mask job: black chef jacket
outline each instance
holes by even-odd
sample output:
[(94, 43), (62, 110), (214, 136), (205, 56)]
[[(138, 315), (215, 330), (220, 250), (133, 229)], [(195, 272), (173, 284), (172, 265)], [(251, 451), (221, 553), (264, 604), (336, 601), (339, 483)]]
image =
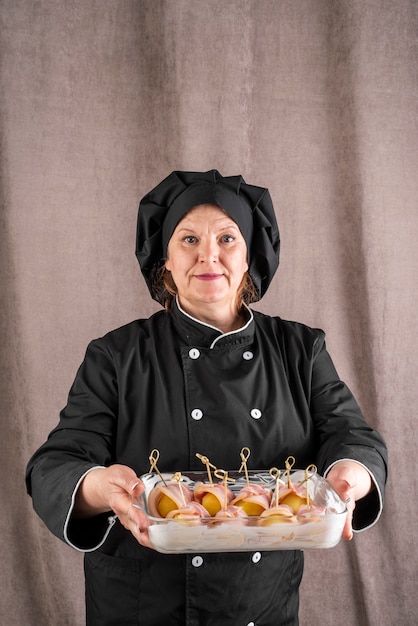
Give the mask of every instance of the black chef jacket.
[(288, 626), (298, 624), (298, 591), (303, 569), (303, 554), (299, 551), (255, 552), (190, 555), (163, 555), (139, 545), (112, 515), (101, 515), (85, 521), (71, 518), (76, 488), (89, 469), (116, 463), (128, 465), (140, 475), (149, 471), (149, 454), (154, 447), (160, 451), (159, 470), (171, 472), (204, 468), (195, 453), (206, 455), (217, 467), (230, 470), (239, 468), (241, 447), (246, 446), (252, 451), (247, 465), (251, 469), (282, 467), (289, 454), (295, 457), (298, 468), (315, 463), (322, 474), (339, 459), (353, 459), (364, 465), (372, 475), (375, 489), (356, 506), (354, 525), (358, 530), (373, 524), (381, 512), (386, 472), (386, 448), (381, 436), (366, 423), (348, 387), (339, 379), (325, 346), (323, 331), (249, 310), (249, 321), (240, 330), (225, 334), (186, 315), (176, 304), (170, 313), (162, 311), (145, 320), (138, 320), (90, 343), (57, 426), (29, 462), (26, 479), (35, 509), (53, 533), (85, 553), (87, 623), (91, 625), (192, 626)]

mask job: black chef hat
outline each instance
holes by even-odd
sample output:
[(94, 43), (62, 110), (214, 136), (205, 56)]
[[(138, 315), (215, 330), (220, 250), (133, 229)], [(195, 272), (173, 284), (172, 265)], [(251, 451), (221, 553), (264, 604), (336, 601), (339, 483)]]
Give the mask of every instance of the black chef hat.
[(152, 296), (158, 298), (153, 292), (152, 283), (155, 272), (166, 260), (168, 243), (178, 223), (187, 212), (196, 206), (203, 204), (215, 204), (224, 210), (237, 224), (247, 244), (249, 272), (260, 298), (264, 295), (277, 269), (279, 261), (280, 237), (273, 206), (268, 189), (246, 184), (241, 176), (223, 177), (216, 169), (206, 172), (192, 172), (174, 171), (140, 200), (137, 226), (136, 255), (143, 275)]

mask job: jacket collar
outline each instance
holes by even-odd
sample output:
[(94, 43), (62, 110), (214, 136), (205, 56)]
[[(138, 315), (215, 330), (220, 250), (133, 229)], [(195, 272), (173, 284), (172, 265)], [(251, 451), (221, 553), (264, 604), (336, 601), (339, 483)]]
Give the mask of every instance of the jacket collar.
[(250, 308), (245, 306), (247, 314), (247, 321), (243, 327), (237, 330), (226, 333), (215, 327), (200, 321), (184, 311), (176, 298), (176, 300), (170, 311), (174, 325), (177, 331), (182, 338), (188, 345), (194, 345), (209, 348), (229, 346), (251, 342), (254, 335), (254, 317)]

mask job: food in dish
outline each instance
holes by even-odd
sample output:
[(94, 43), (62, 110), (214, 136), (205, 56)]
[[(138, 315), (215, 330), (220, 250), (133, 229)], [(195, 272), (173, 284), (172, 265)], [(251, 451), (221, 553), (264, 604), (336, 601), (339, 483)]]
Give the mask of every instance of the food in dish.
[[(225, 472), (210, 465), (211, 472), (196, 471), (162, 475), (158, 470), (154, 459), (153, 471), (140, 477), (146, 487), (136, 506), (145, 512), (150, 521), (149, 535), (153, 548), (162, 553), (178, 553), (324, 548), (331, 548), (340, 541), (347, 512), (345, 505), (323, 477), (317, 475), (315, 466), (302, 470), (293, 470), (293, 463), (288, 463), (282, 472), (273, 467), (270, 471), (246, 471)], [(209, 461), (203, 457), (208, 471)]]
[(234, 498), (234, 494), (226, 485), (221, 483), (207, 484), (203, 482), (200, 482), (195, 485), (194, 492), (194, 499), (201, 504), (206, 509), (208, 516), (214, 516), (222, 510), (226, 510), (228, 506)]
[(166, 518), (173, 512), (186, 506), (193, 501), (193, 492), (188, 486), (182, 485), (180, 482), (176, 483), (169, 483), (165, 482), (164, 484), (151, 491), (148, 498), (148, 509), (152, 516)]
[(242, 508), (248, 516), (258, 516), (270, 508), (272, 497), (272, 493), (271, 489), (268, 489), (262, 485), (249, 483), (243, 487), (232, 501), (231, 504)]

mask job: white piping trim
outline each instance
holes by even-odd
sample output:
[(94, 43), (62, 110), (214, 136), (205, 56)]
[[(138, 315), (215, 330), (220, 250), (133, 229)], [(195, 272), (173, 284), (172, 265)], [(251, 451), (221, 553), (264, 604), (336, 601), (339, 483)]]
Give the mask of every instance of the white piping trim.
[(105, 469), (105, 466), (95, 466), (90, 468), (81, 476), (76, 485), (73, 492), (71, 499), (71, 503), (65, 522), (63, 535), (66, 542), (73, 548), (78, 551), (83, 553), (95, 551), (97, 549), (104, 543), (111, 529), (115, 523), (118, 515), (109, 515), (108, 520), (108, 526), (102, 539), (97, 545), (91, 548), (85, 549), (79, 547), (74, 544), (70, 540), (68, 536), (68, 530), (70, 522), (72, 512), (74, 508), (76, 495), (79, 487), (82, 481), (87, 474), (96, 469)]
[(372, 523), (365, 527), (359, 530), (353, 529), (353, 532), (359, 533), (364, 531), (370, 528), (376, 524), (380, 517), (382, 512), (383, 506), (383, 500), (382, 495), (376, 480), (374, 476), (370, 471), (364, 464), (357, 460), (348, 458), (339, 459), (333, 463), (328, 467), (324, 473), (324, 478), (325, 478), (333, 466), (337, 464), (342, 461), (346, 461), (355, 462), (362, 466), (369, 474), (373, 482), (377, 492), (379, 500), (379, 510), (377, 515), (375, 519)]
[(176, 298), (177, 305), (182, 314), (183, 314), (190, 319), (206, 327), (217, 331), (222, 334), (216, 337), (210, 346), (211, 350), (219, 340), (225, 337), (241, 332), (247, 328), (253, 320), (253, 312), (245, 303), (244, 306), (248, 311), (250, 316), (247, 322), (241, 327), (235, 330), (224, 333), (218, 327), (205, 323), (189, 314), (183, 310), (180, 304), (177, 295)]

